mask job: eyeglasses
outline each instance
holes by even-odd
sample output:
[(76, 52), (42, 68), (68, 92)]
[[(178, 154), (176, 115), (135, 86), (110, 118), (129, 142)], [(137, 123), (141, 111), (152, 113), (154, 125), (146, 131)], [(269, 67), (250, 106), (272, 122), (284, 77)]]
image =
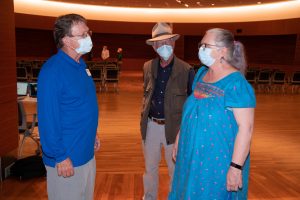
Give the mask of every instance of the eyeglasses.
[(77, 37), (82, 38), (82, 39), (87, 37), (88, 36), (92, 36), (92, 31), (90, 30), (86, 32), (81, 35), (70, 35), (70, 37)]
[(205, 48), (214, 47), (219, 47), (221, 46), (211, 44), (203, 43), (198, 43), (198, 48), (199, 50), (202, 46), (205, 51)]

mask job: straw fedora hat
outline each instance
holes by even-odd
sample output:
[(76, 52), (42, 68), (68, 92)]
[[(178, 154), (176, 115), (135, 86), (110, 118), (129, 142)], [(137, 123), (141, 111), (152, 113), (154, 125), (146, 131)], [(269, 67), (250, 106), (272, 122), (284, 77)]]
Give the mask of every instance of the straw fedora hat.
[(173, 27), (171, 23), (161, 22), (159, 22), (153, 27), (152, 32), (152, 39), (145, 40), (148, 45), (153, 45), (154, 42), (157, 41), (163, 40), (171, 38), (173, 38), (175, 42), (180, 36), (179, 34), (173, 34)]

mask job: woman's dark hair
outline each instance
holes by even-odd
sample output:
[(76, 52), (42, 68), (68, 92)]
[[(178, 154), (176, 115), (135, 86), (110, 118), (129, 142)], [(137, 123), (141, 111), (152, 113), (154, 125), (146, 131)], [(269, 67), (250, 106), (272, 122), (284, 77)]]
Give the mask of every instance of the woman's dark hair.
[(62, 37), (63, 39), (66, 35), (71, 36), (71, 29), (73, 25), (81, 22), (84, 23), (86, 23), (86, 19), (80, 15), (76, 14), (69, 14), (65, 15), (59, 16), (55, 22), (53, 34), (54, 36), (54, 40), (57, 47), (58, 48), (62, 48), (63, 46)]
[(226, 47), (228, 49), (228, 53), (225, 57), (224, 59), (230, 64), (234, 67), (238, 69), (241, 73), (245, 74), (245, 73), (247, 66), (246, 56), (245, 53), (244, 46), (241, 42), (237, 41), (234, 40), (234, 35), (229, 31), (224, 29), (218, 28), (208, 29), (207, 33), (214, 33), (216, 37), (215, 40), (217, 45), (222, 47)]

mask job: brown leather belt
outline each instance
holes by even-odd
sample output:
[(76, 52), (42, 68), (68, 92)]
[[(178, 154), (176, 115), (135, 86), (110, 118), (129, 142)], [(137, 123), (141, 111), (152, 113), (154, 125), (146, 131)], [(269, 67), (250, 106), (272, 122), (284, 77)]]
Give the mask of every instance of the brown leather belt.
[(165, 123), (165, 119), (158, 119), (151, 117), (148, 118), (153, 121), (154, 122), (155, 122), (160, 125), (164, 125)]

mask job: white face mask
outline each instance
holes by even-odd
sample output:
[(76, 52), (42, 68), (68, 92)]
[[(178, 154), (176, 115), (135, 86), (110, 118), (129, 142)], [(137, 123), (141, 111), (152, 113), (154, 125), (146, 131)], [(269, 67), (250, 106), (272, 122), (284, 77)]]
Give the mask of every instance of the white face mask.
[(157, 52), (160, 56), (161, 57), (166, 61), (168, 60), (173, 53), (173, 49), (172, 46), (168, 45), (164, 45), (156, 49)]
[(207, 47), (206, 48), (202, 47), (200, 47), (198, 52), (198, 56), (202, 64), (203, 64), (209, 67), (210, 66), (215, 62), (215, 59), (211, 57), (211, 55), (212, 49)]
[(86, 37), (78, 40), (78, 42), (80, 46), (74, 50), (79, 54), (83, 54), (82, 55), (87, 53), (90, 52), (93, 46), (93, 44), (90, 36), (89, 35)]

